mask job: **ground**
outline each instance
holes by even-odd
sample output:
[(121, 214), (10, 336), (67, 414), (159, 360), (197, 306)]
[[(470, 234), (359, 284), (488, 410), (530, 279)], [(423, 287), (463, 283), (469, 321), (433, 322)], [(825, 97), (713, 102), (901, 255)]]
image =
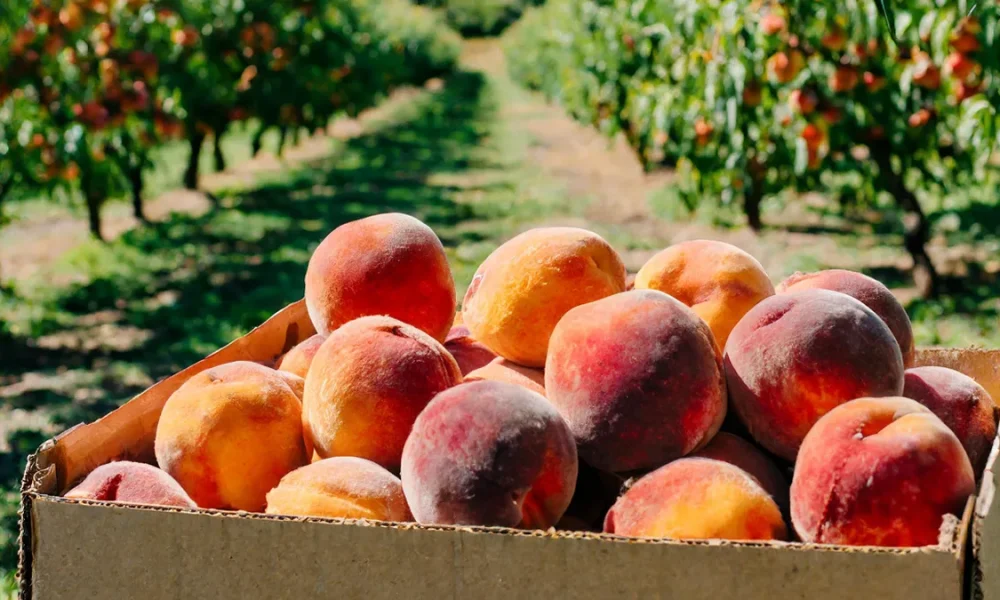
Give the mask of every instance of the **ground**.
[[(109, 207), (106, 228), (110, 243), (89, 241), (83, 222), (48, 204), (27, 207), (0, 240), (0, 271), (15, 290), (0, 305), (0, 318), (12, 329), (0, 352), (0, 495), (0, 570), (13, 566), (16, 493), (25, 456), (49, 436), (73, 424), (98, 417), (156, 381), (231, 341), (302, 295), (303, 276), (311, 249), (333, 228), (346, 221), (385, 211), (405, 211), (425, 220), (444, 241), (462, 293), (479, 263), (503, 240), (526, 228), (548, 224), (568, 224), (594, 229), (616, 246), (634, 272), (656, 251), (675, 241), (705, 237), (729, 241), (755, 254), (777, 281), (796, 270), (842, 267), (862, 270), (882, 279), (908, 302), (920, 344), (995, 344), (997, 248), (996, 216), (969, 199), (957, 209), (942, 203), (932, 215), (941, 232), (931, 250), (957, 292), (932, 302), (915, 299), (897, 225), (859, 214), (844, 219), (820, 197), (782, 199), (764, 213), (768, 227), (758, 235), (739, 225), (738, 211), (716, 206), (688, 216), (669, 199), (670, 173), (646, 174), (624, 143), (612, 143), (508, 80), (497, 41), (467, 41), (461, 73), (418, 90), (405, 90), (357, 120), (337, 122), (328, 136), (311, 138), (280, 159), (270, 155), (248, 161), (245, 134), (230, 141), (231, 171), (205, 178), (204, 184), (221, 202), (215, 207), (201, 193), (170, 191), (150, 201), (152, 225), (137, 227), (125, 206)], [(160, 173), (153, 190), (166, 188), (169, 178)]]

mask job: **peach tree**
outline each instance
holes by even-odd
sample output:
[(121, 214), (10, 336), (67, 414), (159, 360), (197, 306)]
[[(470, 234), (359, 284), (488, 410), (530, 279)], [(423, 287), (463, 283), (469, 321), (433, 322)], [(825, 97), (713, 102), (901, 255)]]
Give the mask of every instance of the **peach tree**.
[(904, 220), (904, 244), (914, 260), (914, 275), (923, 291), (933, 293), (937, 275), (925, 248), (930, 228), (919, 200), (921, 194), (946, 192), (974, 182), (985, 167), (997, 140), (997, 115), (1000, 105), (998, 5), (910, 0), (891, 4), (887, 20), (872, 0), (818, 1), (707, 0), (703, 2), (607, 0), (556, 0), (524, 24), (508, 49), (515, 76), (542, 89), (566, 105), (572, 113), (611, 133), (623, 132), (648, 165), (675, 164), (682, 176), (681, 195), (692, 208), (707, 194), (742, 204), (750, 227), (761, 228), (760, 200), (788, 189), (829, 191), (859, 201), (888, 197), (909, 217)]

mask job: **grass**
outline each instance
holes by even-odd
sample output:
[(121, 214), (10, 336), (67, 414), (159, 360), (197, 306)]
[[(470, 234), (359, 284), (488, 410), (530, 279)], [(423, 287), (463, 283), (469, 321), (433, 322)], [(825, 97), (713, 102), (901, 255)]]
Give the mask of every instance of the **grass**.
[[(152, 164), (146, 171), (144, 198), (154, 198), (164, 193), (181, 187), (189, 153), (188, 142), (176, 140), (155, 148), (151, 157)], [(4, 206), (5, 217), (12, 221), (41, 220), (70, 215), (78, 219), (86, 219), (86, 210), (80, 197), (53, 196), (14, 198)], [(252, 141), (257, 129), (256, 121), (247, 121), (232, 125), (222, 139), (223, 152), (228, 164), (236, 164), (252, 158)], [(215, 173), (213, 153), (214, 138), (209, 138), (201, 154), (199, 164), (201, 174)], [(127, 212), (131, 210), (127, 196), (124, 192), (111, 198), (103, 210)], [(262, 149), (271, 152), (277, 152), (279, 135), (275, 129), (264, 135)]]
[[(221, 194), (221, 208), (199, 216), (175, 214), (165, 221), (129, 231), (111, 243), (88, 242), (68, 254), (37, 278), (17, 283), (16, 297), (8, 296), (0, 306), (0, 319), (8, 322), (12, 352), (0, 356), (0, 385), (29, 381), (0, 406), (0, 415), (37, 415), (39, 419), (6, 431), (6, 446), (0, 445), (0, 491), (15, 490), (27, 455), (51, 434), (79, 422), (99, 417), (157, 380), (193, 362), (247, 331), (287, 304), (301, 298), (305, 269), (312, 250), (328, 231), (342, 223), (379, 212), (398, 211), (413, 214), (430, 225), (443, 240), (462, 295), (478, 264), (507, 236), (570, 205), (557, 187), (525, 159), (530, 141), (507, 122), (499, 109), (519, 92), (505, 80), (494, 81), (475, 71), (454, 76), (439, 93), (422, 93), (369, 128), (369, 133), (345, 142), (331, 141), (330, 157), (261, 182), (251, 190)], [(4, 520), (0, 533), (0, 568), (13, 567), (16, 495), (12, 494), (0, 505)]]

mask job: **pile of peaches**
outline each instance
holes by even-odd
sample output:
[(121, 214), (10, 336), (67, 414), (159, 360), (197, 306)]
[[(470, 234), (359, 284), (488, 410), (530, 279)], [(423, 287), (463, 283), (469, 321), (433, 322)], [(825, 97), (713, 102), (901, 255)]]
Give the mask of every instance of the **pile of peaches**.
[(997, 408), (984, 388), (960, 372), (938, 367), (912, 368), (915, 347), (907, 313), (884, 285), (857, 272), (831, 271), (795, 275), (775, 288), (757, 260), (734, 246), (708, 240), (668, 246), (630, 278), (618, 253), (598, 235), (581, 229), (556, 227), (530, 230), (504, 243), (479, 267), (457, 314), (455, 286), (444, 248), (430, 227), (407, 215), (384, 214), (345, 224), (329, 234), (311, 257), (305, 281), (305, 302), (317, 332), (270, 365), (233, 361), (189, 378), (166, 402), (155, 435), (157, 466), (119, 461), (100, 467), (66, 495), (74, 498), (301, 516), (463, 525), (596, 531), (625, 536), (685, 539), (784, 540), (848, 545), (919, 546), (937, 544), (946, 514), (960, 515), (981, 474), (997, 430)]

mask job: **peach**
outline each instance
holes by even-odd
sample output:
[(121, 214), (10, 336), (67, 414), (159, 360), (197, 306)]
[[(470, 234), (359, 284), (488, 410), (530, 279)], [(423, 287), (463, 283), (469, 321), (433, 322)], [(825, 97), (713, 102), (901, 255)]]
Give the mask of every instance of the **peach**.
[(665, 292), (688, 306), (710, 326), (721, 353), (731, 331), (745, 314), (762, 300), (774, 294), (774, 287), (760, 263), (748, 253), (727, 243), (707, 240), (695, 240), (675, 244), (658, 253), (641, 268), (635, 279), (635, 289), (652, 289)]
[(468, 289), (463, 304), (463, 319), (475, 338), (504, 358), (529, 367), (544, 367), (551, 332), (564, 314), (574, 307), (624, 291), (626, 273), (622, 260), (606, 241), (596, 234), (582, 229), (562, 227), (532, 229), (515, 237), (494, 251), (479, 268)]
[(438, 340), (443, 341), (455, 316), (456, 294), (454, 282), (442, 243), (430, 228), (411, 216), (393, 213), (373, 216), (341, 225), (328, 235), (316, 249), (309, 262), (305, 279), (305, 300), (311, 320), (320, 334), (327, 335), (347, 322), (363, 316), (386, 315), (418, 328)]
[(911, 323), (908, 315), (900, 302), (885, 285), (874, 279), (860, 273), (844, 270), (833, 269), (811, 273), (796, 273), (780, 284), (776, 290), (780, 294), (815, 289), (824, 289), (846, 294), (858, 300), (868, 307), (886, 323), (899, 345), (903, 355), (904, 365), (908, 367), (912, 365), (915, 353), (914, 340)]
[(319, 349), (326, 337), (320, 334), (316, 334), (297, 345), (287, 352), (280, 360), (277, 366), (278, 371), (288, 372), (296, 375), (304, 379), (308, 372), (310, 366), (315, 355)]
[(148, 464), (126, 461), (119, 461), (103, 465), (95, 469), (81, 482), (64, 495), (68, 498), (188, 508), (198, 507), (180, 485), (164, 471)]
[(897, 396), (902, 392), (904, 367), (900, 349), (888, 327), (874, 312), (859, 301), (844, 294), (820, 289), (776, 295), (755, 306), (734, 329), (726, 346), (724, 362), (731, 404), (755, 440), (771, 452), (791, 462), (806, 434), (819, 418), (840, 404), (861, 397)]
[(859, 398), (833, 409), (816, 423), (802, 444), (791, 487), (791, 511), (794, 528), (804, 542), (899, 547), (937, 545), (944, 514), (960, 515), (968, 498), (975, 490), (975, 478), (967, 455), (956, 435), (927, 408), (908, 398)]
[(445, 340), (444, 346), (457, 362), (463, 375), (480, 368), (488, 364), (497, 357), (494, 352), (473, 338), (467, 327), (460, 325), (452, 328)]
[(314, 517), (363, 519), (389, 521), (412, 521), (399, 478), (380, 466), (368, 460), (352, 457), (336, 457), (322, 460), (300, 468), (286, 475), (275, 488), (267, 494), (267, 514), (275, 514)]
[(155, 435), (155, 454), (159, 466), (176, 480), (199, 506), (206, 508), (233, 509), (258, 512), (264, 508), (266, 494), (287, 473), (305, 464), (308, 456), (302, 429), (302, 405), (285, 380), (275, 371), (254, 363), (236, 362), (214, 367), (192, 377), (169, 397), (163, 408)]
[(652, 290), (632, 290), (569, 310), (553, 332), (545, 373), (545, 388), (549, 399), (567, 421), (577, 441), (581, 458), (602, 471), (621, 472), (655, 468), (699, 449), (717, 433), (726, 414), (726, 394), (721, 362), (709, 327), (686, 306), (663, 292)]
[(725, 462), (703, 458), (683, 458), (662, 467), (638, 480), (615, 504), (605, 518), (604, 532), (631, 537), (690, 539), (761, 540), (784, 540), (787, 536), (787, 530), (778, 505), (755, 479), (741, 469)]
[(306, 380), (303, 413), (305, 435), (321, 457), (352, 456), (368, 459), (393, 472), (398, 472), (404, 444), (417, 416), (437, 394), (461, 382), (461, 374), (458, 364), (439, 342), (420, 330), (389, 317), (361, 317), (341, 327), (330, 335), (318, 351)]
[(516, 385), (491, 381), (478, 381), (457, 386), (438, 395), (417, 419), (403, 451), (402, 466), (403, 489), (414, 516), (419, 523), (520, 527), (528, 529), (547, 529), (559, 521), (571, 501), (577, 476), (577, 452), (572, 436), (566, 424), (552, 406), (541, 396)]
[(690, 456), (717, 460), (731, 464), (743, 470), (755, 478), (761, 486), (775, 501), (786, 515), (789, 508), (789, 483), (782, 471), (763, 453), (751, 443), (737, 436), (720, 431), (708, 445)]
[(521, 366), (502, 358), (497, 358), (488, 364), (466, 375), (464, 381), (468, 382), (480, 380), (487, 380), (504, 382), (519, 385), (539, 394), (545, 397), (544, 376), (544, 371)]
[(983, 473), (997, 433), (997, 408), (989, 393), (973, 379), (955, 370), (934, 366), (912, 368), (905, 373), (903, 396), (918, 402), (929, 409), (956, 434), (966, 451), (977, 476)]

